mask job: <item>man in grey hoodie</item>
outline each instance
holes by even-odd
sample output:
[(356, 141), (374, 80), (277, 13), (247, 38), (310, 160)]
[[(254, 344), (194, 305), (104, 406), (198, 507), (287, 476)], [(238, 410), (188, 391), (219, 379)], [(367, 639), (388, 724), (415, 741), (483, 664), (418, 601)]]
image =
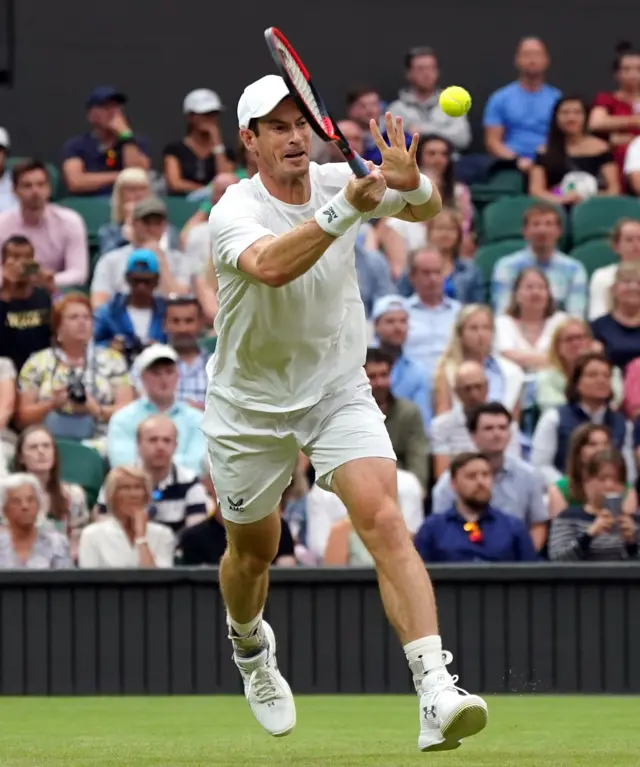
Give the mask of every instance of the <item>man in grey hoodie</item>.
[(412, 48), (405, 56), (405, 69), (409, 87), (401, 90), (398, 99), (388, 107), (392, 114), (403, 118), (405, 128), (409, 133), (436, 134), (447, 138), (457, 152), (465, 150), (471, 142), (471, 129), (466, 116), (455, 118), (446, 115), (439, 106), (439, 97), (442, 89), (437, 88), (440, 74), (436, 55), (433, 49), (428, 47)]

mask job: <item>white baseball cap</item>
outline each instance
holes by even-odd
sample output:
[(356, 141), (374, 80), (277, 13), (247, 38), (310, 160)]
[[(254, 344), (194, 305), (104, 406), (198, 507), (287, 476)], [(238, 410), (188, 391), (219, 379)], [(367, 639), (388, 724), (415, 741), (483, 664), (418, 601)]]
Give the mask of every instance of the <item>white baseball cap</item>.
[(223, 105), (220, 98), (216, 92), (208, 89), (196, 89), (187, 94), (183, 103), (183, 110), (184, 114), (194, 113), (197, 114), (205, 114), (220, 111), (224, 109)]
[(246, 87), (238, 103), (238, 123), (240, 128), (247, 128), (251, 119), (263, 117), (268, 114), (284, 99), (291, 95), (282, 77), (275, 75), (267, 75), (252, 83)]
[(135, 368), (140, 375), (156, 362), (163, 360), (176, 363), (178, 360), (178, 354), (172, 347), (164, 344), (153, 344), (142, 351), (135, 361)]
[(0, 147), (7, 149), (11, 148), (10, 147), (10, 138), (8, 132), (4, 127), (0, 127)]

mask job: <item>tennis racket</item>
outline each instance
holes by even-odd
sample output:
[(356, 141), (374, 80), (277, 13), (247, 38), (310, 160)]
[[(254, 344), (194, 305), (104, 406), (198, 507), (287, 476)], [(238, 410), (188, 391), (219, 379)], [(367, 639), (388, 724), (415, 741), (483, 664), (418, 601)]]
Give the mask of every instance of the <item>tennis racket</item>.
[(305, 118), (309, 123), (314, 131), (323, 141), (335, 143), (356, 176), (362, 178), (369, 175), (369, 171), (360, 156), (353, 150), (344, 136), (334, 123), (322, 99), (311, 81), (310, 74), (285, 36), (275, 26), (264, 31), (265, 39), (270, 52), (291, 94)]

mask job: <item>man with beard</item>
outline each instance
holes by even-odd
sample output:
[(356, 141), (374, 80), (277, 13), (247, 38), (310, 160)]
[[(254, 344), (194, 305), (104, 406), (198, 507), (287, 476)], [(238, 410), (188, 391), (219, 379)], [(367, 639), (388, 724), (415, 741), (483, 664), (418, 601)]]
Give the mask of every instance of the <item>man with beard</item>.
[(387, 353), (393, 360), (390, 379), (391, 389), (393, 396), (409, 400), (419, 407), (423, 418), (425, 430), (428, 430), (432, 416), (430, 377), (428, 372), (424, 366), (403, 354), (403, 346), (407, 338), (409, 317), (403, 297), (397, 295), (386, 295), (376, 300), (373, 307), (372, 317), (379, 348)]
[(375, 348), (369, 348), (367, 352), (365, 368), (376, 404), (385, 416), (385, 423), (392, 445), (397, 457), (397, 468), (413, 472), (425, 491), (428, 477), (428, 442), (418, 407), (408, 400), (395, 397), (391, 391), (391, 372), (393, 361), (388, 352)]
[(523, 522), (511, 515), (506, 514), (490, 505), (493, 488), (493, 471), (489, 459), (481, 453), (466, 452), (456, 456), (451, 465), (451, 485), (456, 497), (455, 503), (446, 513), (429, 516), (418, 531), (415, 538), (415, 546), (424, 561), (429, 563), (474, 562), (514, 562), (535, 561), (537, 557), (531, 538)]
[(200, 349), (199, 340), (204, 330), (204, 316), (201, 305), (195, 296), (169, 296), (165, 321), (165, 330), (169, 344), (178, 354), (177, 364), (179, 375), (178, 388), (176, 394), (177, 399), (203, 411), (207, 385), (206, 364), (209, 357)]

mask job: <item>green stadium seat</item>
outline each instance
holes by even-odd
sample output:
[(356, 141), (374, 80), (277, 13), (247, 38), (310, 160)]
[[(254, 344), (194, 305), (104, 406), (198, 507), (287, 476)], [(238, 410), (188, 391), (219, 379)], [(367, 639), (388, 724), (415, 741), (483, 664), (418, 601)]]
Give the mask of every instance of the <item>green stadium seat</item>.
[[(58, 168), (51, 163), (47, 162), (46, 165), (50, 180), (52, 191), (52, 201), (57, 201), (61, 191), (60, 182), (60, 172)], [(9, 170), (18, 163), (30, 159), (26, 157), (10, 157), (7, 161), (7, 167)]]
[(111, 214), (109, 202), (109, 198), (101, 197), (70, 196), (59, 199), (58, 204), (72, 209), (78, 213), (85, 221), (90, 246), (95, 246), (97, 243), (98, 229), (105, 223), (109, 223)]
[(573, 208), (571, 219), (574, 245), (579, 245), (590, 240), (600, 239), (608, 237), (615, 223), (621, 218), (626, 217), (640, 220), (640, 199), (629, 197), (614, 197), (604, 196), (589, 199)]
[(168, 210), (168, 218), (170, 222), (180, 230), (199, 208), (202, 202), (197, 202), (189, 201), (183, 197), (175, 196), (170, 196), (165, 199)]
[[(483, 238), (485, 243), (492, 243), (510, 239), (522, 238), (523, 219), (525, 211), (538, 200), (532, 197), (522, 195), (498, 200), (485, 207), (483, 214)], [(557, 207), (564, 221), (564, 239), (566, 239), (567, 225), (567, 217), (562, 208)]]
[(478, 248), (473, 258), (473, 262), (483, 275), (485, 283), (487, 287), (487, 294), (494, 266), (497, 261), (504, 256), (509, 255), (526, 247), (526, 242), (522, 239), (511, 239), (483, 245)]
[(79, 484), (85, 491), (88, 504), (90, 508), (94, 505), (105, 476), (105, 462), (101, 455), (94, 449), (76, 441), (61, 439), (57, 439), (56, 444), (58, 449), (61, 469), (61, 478), (65, 481)]
[(201, 340), (200, 344), (203, 350), (210, 354), (214, 354), (217, 344), (217, 336), (206, 336)]
[(502, 170), (493, 174), (487, 183), (476, 183), (471, 185), (470, 189), (473, 201), (478, 204), (484, 204), (493, 202), (504, 197), (524, 194), (525, 190), (524, 177), (518, 170)]
[(612, 250), (608, 241), (603, 239), (586, 241), (571, 250), (570, 255), (580, 261), (586, 268), (589, 278), (595, 270), (602, 267), (617, 263), (619, 259), (616, 253)]

